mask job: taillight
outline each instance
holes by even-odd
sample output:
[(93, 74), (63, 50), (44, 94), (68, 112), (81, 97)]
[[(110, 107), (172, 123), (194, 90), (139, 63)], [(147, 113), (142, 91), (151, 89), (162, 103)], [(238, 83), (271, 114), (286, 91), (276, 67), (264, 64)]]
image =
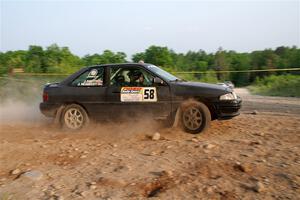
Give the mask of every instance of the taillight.
[(48, 101), (49, 97), (48, 98), (48, 93), (44, 92), (43, 93), (43, 102), (44, 102)]

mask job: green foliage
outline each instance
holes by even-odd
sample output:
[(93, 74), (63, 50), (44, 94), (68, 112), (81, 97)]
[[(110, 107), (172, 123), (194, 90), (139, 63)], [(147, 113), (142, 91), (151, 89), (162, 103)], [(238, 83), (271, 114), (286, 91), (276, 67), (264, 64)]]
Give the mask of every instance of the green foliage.
[[(235, 71), (240, 71), (252, 69), (251, 68), (249, 54), (243, 53), (245, 54), (238, 54), (234, 53), (230, 55), (231, 62), (230, 60), (231, 64), (230, 70)], [(242, 73), (230, 73), (228, 79), (230, 80), (234, 80), (234, 83), (239, 86), (244, 86), (249, 84), (250, 83), (249, 81), (250, 73), (246, 73), (244, 72)]]
[[(249, 85), (254, 82), (257, 78), (261, 79), (267, 76), (274, 75), (280, 75), (287, 72), (276, 72), (234, 73), (222, 73), (218, 71), (236, 71), (270, 69), (279, 69), (300, 67), (300, 49), (295, 46), (291, 47), (286, 47), (282, 46), (278, 47), (274, 50), (270, 49), (266, 49), (261, 51), (254, 51), (250, 53), (238, 53), (234, 51), (228, 51), (224, 50), (220, 47), (216, 53), (207, 53), (203, 50), (195, 51), (189, 51), (186, 53), (177, 53), (167, 47), (151, 46), (143, 52), (138, 52), (131, 57), (134, 62), (138, 62), (142, 60), (147, 63), (151, 63), (164, 68), (170, 72), (178, 72), (182, 71), (189, 72), (197, 71), (208, 73), (184, 74), (176, 74), (188, 80), (211, 82), (221, 82), (226, 80), (230, 80), (237, 86), (244, 86)], [(87, 55), (81, 58), (75, 55), (66, 47), (59, 47), (55, 43), (44, 49), (42, 47), (33, 45), (26, 51), (21, 50), (15, 51), (0, 52), (0, 75), (7, 74), (11, 72), (14, 68), (23, 68), (25, 72), (42, 73), (56, 73), (69, 74), (85, 66), (89, 66), (98, 64), (115, 63), (122, 63), (127, 62), (125, 53), (121, 52), (113, 52), (107, 49), (101, 53), (96, 53), (91, 55)]]
[(252, 92), (257, 94), (275, 96), (285, 96), (296, 97), (300, 97), (300, 75), (293, 75), (287, 74), (289, 75), (277, 75), (279, 76), (273, 75), (263, 78), (257, 78), (254, 85), (250, 87), (249, 87)]
[(208, 72), (208, 73), (202, 75), (202, 77), (200, 77), (200, 81), (202, 82), (213, 83), (218, 83), (219, 81), (217, 78), (217, 73), (215, 71), (211, 70), (209, 71)]
[(122, 63), (126, 62), (126, 54), (122, 52), (113, 53), (113, 52), (109, 50), (105, 50), (101, 55), (99, 54), (87, 55), (84, 57), (83, 58), (84, 65), (87, 66), (99, 64), (116, 63)]
[(45, 62), (44, 52), (42, 47), (38, 46), (29, 46), (29, 49), (26, 54), (25, 59), (25, 66), (26, 66), (25, 70), (28, 72), (47, 72), (47, 66)]
[(97, 54), (92, 55), (88, 55), (82, 58), (75, 55), (70, 51), (68, 47), (60, 47), (56, 44), (52, 44), (44, 49), (40, 46), (31, 45), (27, 51), (9, 51), (4, 53), (0, 52), (0, 74), (6, 74), (12, 71), (13, 68), (23, 68), (25, 72), (34, 73), (61, 73), (65, 74), (72, 73), (85, 66), (108, 63), (121, 63), (126, 62), (126, 54), (122, 52), (115, 53), (109, 50), (105, 50), (101, 55)]
[(138, 62), (146, 60), (145, 59), (145, 53), (141, 52), (143, 53), (137, 53), (132, 56), (132, 58), (133, 62), (139, 63)]
[(228, 58), (230, 57), (226, 55), (226, 51), (225, 51), (220, 47), (216, 53), (215, 56), (215, 67), (217, 75), (218, 80), (224, 81), (228, 79), (228, 73), (220, 73), (217, 71), (228, 71), (229, 67), (229, 63)]
[(171, 51), (166, 47), (152, 46), (151, 46), (144, 52), (133, 55), (133, 59), (136, 63), (137, 62), (141, 60), (144, 60), (145, 63), (150, 63), (159, 66), (164, 67), (168, 67), (172, 66), (173, 62)]
[(190, 81), (204, 82), (209, 83), (217, 83), (219, 82), (217, 78), (216, 72), (212, 70), (210, 70), (206, 72), (208, 73), (195, 74), (189, 73), (180, 74), (182, 73), (174, 74), (178, 77), (185, 80)]

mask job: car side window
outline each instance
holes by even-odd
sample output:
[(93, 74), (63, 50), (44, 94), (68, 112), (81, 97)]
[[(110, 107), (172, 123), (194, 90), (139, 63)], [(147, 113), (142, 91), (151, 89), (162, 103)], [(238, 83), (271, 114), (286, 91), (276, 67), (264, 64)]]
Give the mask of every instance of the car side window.
[(92, 68), (89, 70), (88, 70), (75, 79), (72, 83), (72, 86), (76, 86), (80, 87), (87, 86), (103, 86), (104, 68), (102, 67), (98, 67), (100, 68)]
[(130, 68), (113, 67), (111, 68), (110, 81), (110, 85), (114, 86), (127, 87), (143, 87), (152, 86), (153, 84), (153, 76), (149, 73), (143, 69), (130, 67)]

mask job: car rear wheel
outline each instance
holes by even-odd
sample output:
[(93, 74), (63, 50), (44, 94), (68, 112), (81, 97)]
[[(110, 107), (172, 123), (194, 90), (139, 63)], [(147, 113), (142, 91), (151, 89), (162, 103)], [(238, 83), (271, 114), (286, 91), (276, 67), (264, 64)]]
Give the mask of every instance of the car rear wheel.
[(70, 104), (65, 107), (62, 117), (62, 123), (64, 128), (71, 130), (78, 130), (82, 128), (88, 124), (89, 122), (89, 118), (84, 108), (83, 109), (80, 105), (74, 104)]
[(202, 132), (204, 132), (209, 126), (209, 124), (211, 120), (211, 115), (209, 110), (206, 105), (200, 102), (192, 101), (193, 102), (188, 102), (182, 105), (181, 123), (182, 125), (184, 130), (189, 133), (196, 134)]

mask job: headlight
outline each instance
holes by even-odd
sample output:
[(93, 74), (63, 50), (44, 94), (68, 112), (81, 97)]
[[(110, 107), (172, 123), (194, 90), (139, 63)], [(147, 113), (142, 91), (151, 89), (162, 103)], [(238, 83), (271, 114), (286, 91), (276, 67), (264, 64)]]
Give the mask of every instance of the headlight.
[(219, 99), (222, 100), (233, 100), (237, 99), (237, 95), (233, 92), (232, 93), (228, 93), (221, 96), (220, 97)]

